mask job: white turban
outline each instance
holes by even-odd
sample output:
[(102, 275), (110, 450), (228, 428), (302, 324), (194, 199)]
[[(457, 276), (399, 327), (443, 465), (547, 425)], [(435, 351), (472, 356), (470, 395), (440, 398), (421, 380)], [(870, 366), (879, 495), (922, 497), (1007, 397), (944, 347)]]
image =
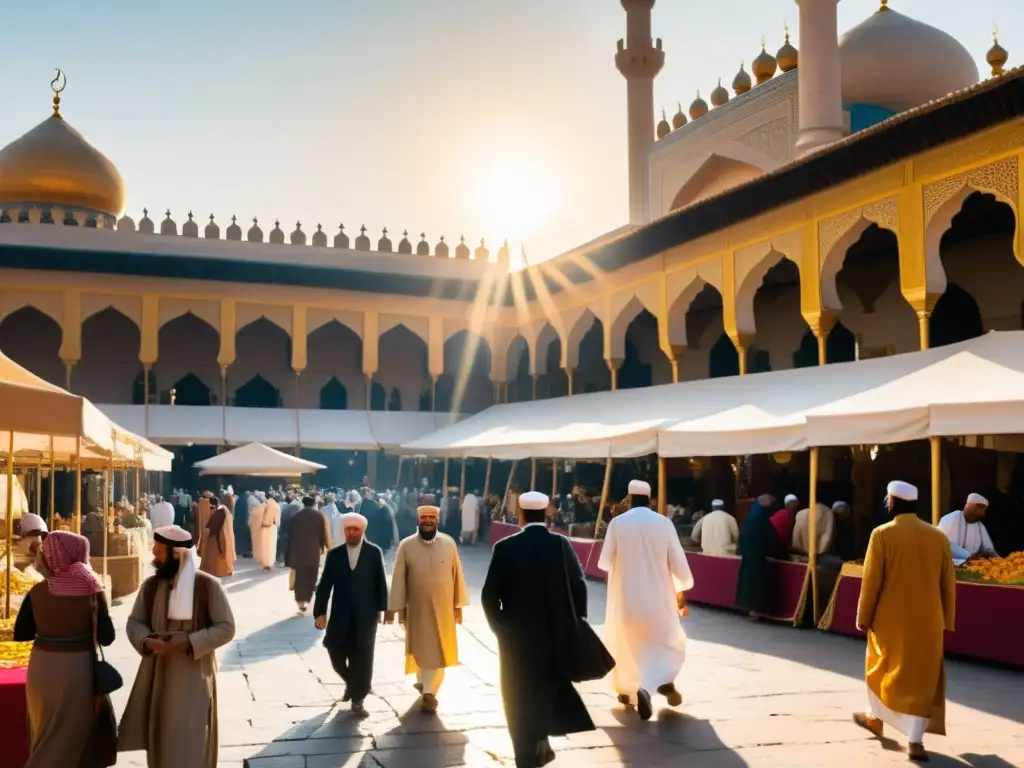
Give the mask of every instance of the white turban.
[(21, 535), (24, 536), (30, 533), (38, 532), (39, 533), (45, 533), (49, 531), (43, 518), (38, 515), (31, 513), (26, 513), (22, 515), (21, 524)]
[(628, 486), (628, 495), (638, 495), (650, 497), (651, 495), (651, 487), (649, 483), (639, 480), (631, 480)]
[(364, 532), (367, 528), (368, 522), (367, 518), (361, 514), (356, 512), (348, 512), (341, 516), (342, 527), (357, 526)]
[[(988, 507), (989, 503), (987, 499), (981, 495), (977, 493), (971, 493), (967, 498), (967, 504), (973, 504)], [(23, 525), (24, 528), (24, 522)]]
[(888, 496), (910, 502), (918, 500), (918, 489), (912, 485), (903, 481), (896, 480), (889, 483), (887, 487), (887, 492)]
[(713, 510), (724, 510), (725, 505), (723, 500), (719, 499), (714, 499), (711, 504)]
[(784, 499), (784, 504), (788, 504), (792, 502), (797, 502), (798, 498), (795, 494), (787, 494)]
[(158, 528), (154, 533), (154, 540), (169, 547), (179, 562), (179, 569), (172, 588), (168, 604), (168, 620), (183, 621), (191, 621), (194, 617), (194, 593), (197, 565), (192, 535), (186, 530), (176, 525)]
[(524, 510), (546, 510), (550, 502), (549, 497), (545, 494), (535, 491), (531, 491), (520, 494), (518, 501), (520, 508)]

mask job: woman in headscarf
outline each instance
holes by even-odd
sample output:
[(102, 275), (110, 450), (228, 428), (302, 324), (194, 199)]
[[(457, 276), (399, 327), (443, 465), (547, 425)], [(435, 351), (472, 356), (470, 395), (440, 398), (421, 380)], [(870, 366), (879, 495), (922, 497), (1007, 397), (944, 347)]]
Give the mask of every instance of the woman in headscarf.
[(56, 530), (43, 540), (37, 566), (46, 578), (32, 588), (24, 600), (15, 623), (14, 640), (34, 643), (28, 666), (26, 691), (30, 746), (30, 756), (25, 768), (52, 768), (56, 766), (94, 768), (114, 765), (116, 761), (116, 723), (109, 696), (95, 696), (93, 685), (97, 642), (107, 647), (114, 642), (114, 631), (100, 579), (89, 565), (89, 542), (84, 536)]
[(754, 502), (740, 531), (738, 550), (741, 560), (737, 587), (736, 604), (748, 611), (750, 618), (756, 621), (771, 613), (775, 595), (773, 573), (767, 560), (775, 554), (779, 545), (777, 532), (770, 519), (777, 505), (776, 498), (766, 493)]
[(199, 552), (201, 560), (200, 570), (216, 577), (232, 575), (235, 558), (235, 546), (232, 515), (226, 505), (220, 504), (213, 512), (201, 534)]

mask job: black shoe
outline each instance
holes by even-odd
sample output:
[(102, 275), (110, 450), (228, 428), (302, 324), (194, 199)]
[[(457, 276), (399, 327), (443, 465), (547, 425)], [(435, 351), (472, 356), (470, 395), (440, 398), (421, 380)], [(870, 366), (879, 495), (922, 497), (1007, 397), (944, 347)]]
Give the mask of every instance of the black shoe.
[(618, 694), (617, 699), (618, 703), (624, 706), (629, 707), (631, 702), (629, 694)]
[(682, 696), (675, 687), (674, 683), (668, 683), (658, 687), (657, 692), (666, 698), (669, 705), (673, 707), (679, 707), (682, 703)]
[(367, 713), (362, 700), (356, 700), (358, 701), (353, 701), (351, 709), (353, 715), (359, 716), (361, 717), (366, 715)]
[(641, 720), (645, 721), (650, 720), (653, 714), (652, 704), (650, 695), (645, 689), (641, 688), (637, 692), (637, 710)]
[(414, 689), (420, 694), (422, 694), (424, 689), (423, 683), (418, 681), (414, 684)]
[(537, 755), (536, 757), (538, 766), (544, 766), (555, 760), (555, 754), (547, 738), (546, 738), (538, 742)]
[(436, 713), (438, 706), (437, 698), (431, 694), (424, 694), (421, 701), (421, 713), (431, 715), (437, 714)]
[(341, 700), (343, 702), (348, 702), (352, 700), (351, 694), (347, 686), (346, 687), (343, 696)]

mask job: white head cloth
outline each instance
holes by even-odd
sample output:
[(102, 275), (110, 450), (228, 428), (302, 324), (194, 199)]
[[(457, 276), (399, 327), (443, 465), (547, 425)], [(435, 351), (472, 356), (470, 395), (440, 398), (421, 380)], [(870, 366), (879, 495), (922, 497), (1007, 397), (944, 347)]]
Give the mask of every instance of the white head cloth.
[(916, 501), (918, 498), (918, 489), (914, 486), (903, 481), (896, 480), (889, 483), (887, 487), (887, 492), (888, 496), (900, 499), (906, 501)]
[[(988, 507), (989, 503), (987, 499), (981, 495), (977, 493), (971, 493), (967, 498), (967, 504), (973, 504)], [(23, 529), (24, 527), (24, 521), (23, 523)], [(42, 529), (45, 530), (45, 527)]]
[(787, 504), (798, 501), (798, 497), (793, 494), (787, 494), (784, 499), (784, 503)]
[(38, 532), (45, 533), (49, 531), (43, 518), (38, 515), (31, 513), (26, 513), (22, 515), (21, 524), (21, 532), (23, 536), (33, 532)]
[(545, 510), (549, 507), (550, 499), (546, 494), (535, 491), (531, 491), (520, 494), (518, 501), (520, 508), (526, 510)]
[(713, 510), (723, 510), (725, 505), (723, 500), (719, 499), (714, 499), (711, 504)]
[(651, 487), (649, 483), (641, 480), (631, 480), (628, 486), (628, 491), (629, 495), (641, 495), (650, 497), (651, 493)]
[(359, 503), (360, 497), (357, 491), (353, 490), (350, 490), (347, 495), (344, 501), (345, 506), (351, 509), (355, 509)]
[(366, 530), (368, 523), (367, 518), (361, 514), (356, 512), (347, 512), (341, 516), (342, 527), (355, 526), (359, 527), (364, 531)]
[(179, 562), (179, 569), (172, 587), (168, 604), (168, 620), (181, 621), (192, 621), (194, 612), (194, 591), (197, 567), (196, 555), (191, 534), (179, 526), (173, 525), (159, 528), (154, 532), (154, 536), (158, 541), (172, 547), (172, 552)]

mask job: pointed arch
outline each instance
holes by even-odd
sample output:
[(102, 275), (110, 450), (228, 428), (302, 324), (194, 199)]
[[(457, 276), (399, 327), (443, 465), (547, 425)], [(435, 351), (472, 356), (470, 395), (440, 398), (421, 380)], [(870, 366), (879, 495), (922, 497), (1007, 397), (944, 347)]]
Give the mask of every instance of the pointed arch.
[(764, 253), (746, 273), (738, 288), (735, 301), (736, 321), (736, 329), (738, 333), (753, 335), (757, 332), (754, 314), (754, 297), (762, 287), (769, 272), (776, 268), (781, 264), (787, 263), (796, 270), (799, 279), (799, 263), (795, 261), (769, 243), (764, 245)]
[(930, 346), (937, 347), (964, 341), (981, 336), (984, 331), (979, 305), (972, 295), (955, 283), (949, 283), (946, 290), (936, 303), (929, 322)]
[(398, 389), (404, 402), (412, 403), (419, 402), (425, 394), (426, 400), (423, 404), (427, 411), (431, 410), (431, 400), (432, 382), (428, 369), (428, 349), (427, 342), (413, 330), (403, 323), (397, 323), (389, 328), (380, 335), (378, 343), (378, 368), (373, 378), (389, 389)]
[(135, 379), (142, 370), (140, 359), (141, 331), (136, 323), (118, 309), (109, 306), (94, 313), (83, 322), (81, 332), (81, 344), (82, 358), (76, 366), (74, 378), (76, 392), (95, 402), (120, 404), (131, 402)]
[[(550, 357), (548, 353), (549, 348), (554, 342), (559, 341), (559, 334), (552, 324), (545, 322), (538, 333), (532, 352), (532, 372), (541, 375), (550, 374), (553, 370), (550, 366)], [(556, 370), (561, 366), (555, 365)]]
[(626, 333), (629, 326), (641, 313), (647, 311), (644, 305), (634, 294), (612, 320), (608, 342), (609, 348), (605, 351), (608, 358), (615, 360), (622, 360), (625, 356)]
[(14, 362), (53, 384), (63, 387), (66, 383), (65, 368), (60, 356), (63, 333), (59, 322), (43, 311), (30, 304), (26, 304), (0, 319), (0, 350)]
[(493, 389), (490, 382), (491, 360), (491, 351), (487, 339), (467, 329), (461, 329), (450, 336), (445, 342), (443, 351), (445, 376), (449, 378), (451, 383), (451, 408), (460, 413), (472, 413), (483, 409), (493, 402)]
[(282, 399), (280, 390), (258, 373), (234, 391), (234, 405), (238, 407), (255, 408), (278, 408), (282, 406)]
[(348, 406), (348, 395), (346, 387), (334, 376), (320, 389), (319, 396), (319, 408), (327, 410), (347, 410)]
[(765, 170), (752, 163), (726, 156), (723, 154), (715, 153), (708, 156), (677, 191), (671, 204), (670, 210), (674, 211), (764, 175)]
[(735, 346), (726, 333), (723, 332), (710, 350), (708, 378), (718, 378), (739, 375), (740, 371), (738, 353)]
[(161, 403), (188, 406), (208, 406), (213, 404), (213, 397), (210, 389), (196, 374), (188, 373), (174, 383), (167, 391), (165, 400), (162, 393), (161, 398)]
[(562, 362), (561, 367), (571, 370), (577, 368), (580, 362), (580, 345), (584, 337), (599, 321), (596, 315), (588, 308), (584, 308), (580, 314), (570, 326), (563, 344), (562, 353)]
[[(166, 384), (180, 381), (190, 373), (200, 380), (207, 392), (208, 405), (211, 391), (220, 392), (221, 370), (218, 361), (220, 337), (216, 327), (192, 312), (186, 312), (169, 320), (161, 326), (158, 336), (159, 355), (151, 373), (157, 381)], [(168, 388), (159, 392), (160, 403), (170, 403), (170, 389), (177, 387), (175, 383)]]

